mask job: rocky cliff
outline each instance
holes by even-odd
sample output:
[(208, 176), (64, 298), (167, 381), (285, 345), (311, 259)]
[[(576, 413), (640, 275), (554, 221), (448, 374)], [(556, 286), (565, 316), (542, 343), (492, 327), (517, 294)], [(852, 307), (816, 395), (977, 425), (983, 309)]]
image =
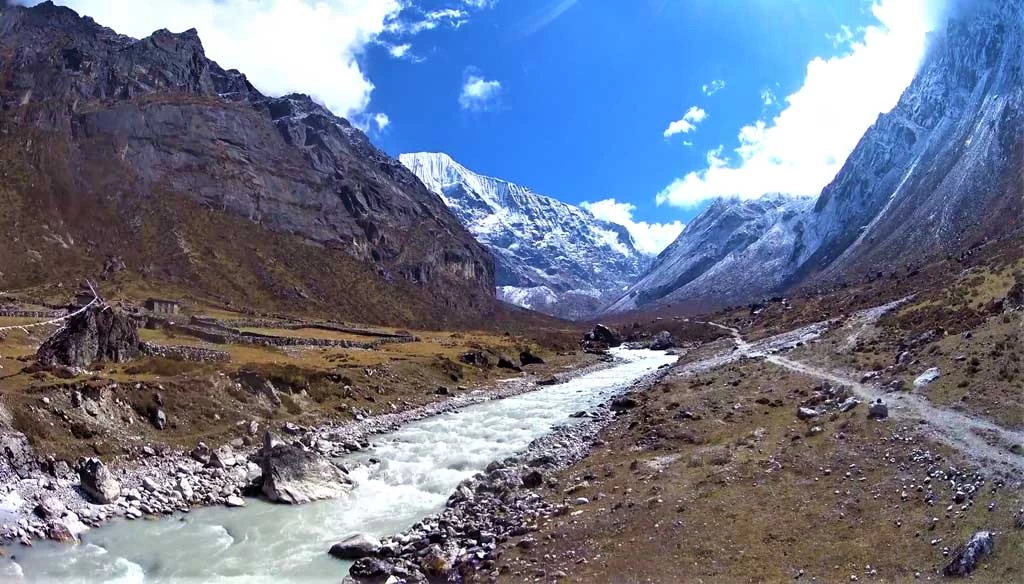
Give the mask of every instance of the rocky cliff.
[[(223, 69), (206, 57), (196, 30), (174, 33), (162, 30), (140, 41), (121, 35), (71, 11), (45, 2), (33, 8), (7, 7), (0, 13), (0, 155), (6, 161), (3, 203), (17, 210), (0, 220), (15, 245), (5, 252), (0, 270), (9, 286), (36, 284), (54, 276), (60, 262), (99, 263), (112, 253), (124, 257), (130, 272), (199, 285), (197, 290), (250, 302), (268, 299), (360, 309), (360, 302), (339, 298), (356, 292), (391, 296), (386, 306), (362, 316), (414, 318), (429, 315), (444, 320), (487, 310), (494, 293), (493, 261), (488, 251), (473, 239), (442, 202), (407, 169), (375, 148), (363, 133), (304, 95), (264, 96), (238, 71)], [(216, 273), (226, 263), (238, 273)]]
[[(977, 0), (954, 2), (945, 27), (934, 34), (922, 67), (893, 110), (880, 116), (853, 151), (838, 174), (810, 206), (781, 213), (758, 212), (735, 231), (690, 229), (696, 224), (715, 224), (728, 206), (737, 218), (775, 207), (771, 198), (765, 203), (718, 202), (688, 228), (629, 293), (609, 308), (615, 312), (654, 302), (693, 302), (708, 307), (755, 300), (766, 294), (791, 290), (799, 286), (826, 284), (880, 272), (887, 273), (937, 257), (959, 254), (987, 240), (1020, 236), (1024, 218), (1024, 191), (1021, 187), (1024, 90), (1024, 0)], [(719, 242), (712, 249), (726, 249), (725, 239), (740, 238), (747, 253), (708, 254), (702, 247), (712, 238)]]
[(456, 216), (478, 239), (492, 250), (496, 259), (498, 294), (501, 299), (517, 305), (568, 318), (578, 319), (594, 315), (603, 304), (620, 293), (644, 271), (651, 260), (635, 248), (631, 237), (624, 227), (598, 219), (586, 210), (534, 192), (530, 189), (512, 182), (475, 173), (443, 153), (411, 153), (399, 155), (400, 160), (420, 178), (426, 186), (441, 197)]

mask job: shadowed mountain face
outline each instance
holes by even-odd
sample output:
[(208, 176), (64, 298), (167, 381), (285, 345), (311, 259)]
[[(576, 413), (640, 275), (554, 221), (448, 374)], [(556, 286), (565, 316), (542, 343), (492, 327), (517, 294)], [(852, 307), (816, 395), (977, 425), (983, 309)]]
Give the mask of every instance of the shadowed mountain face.
[(803, 285), (823, 284), (918, 264), (931, 258), (959, 254), (989, 239), (1019, 236), (1024, 217), (1024, 190), (1021, 185), (1024, 100), (1024, 3), (1020, 0), (981, 0), (956, 3), (943, 30), (936, 33), (922, 67), (896, 106), (867, 131), (838, 174), (811, 205), (778, 207), (773, 196), (764, 202), (721, 201), (691, 223), (637, 284), (610, 307), (611, 311), (629, 310), (644, 304), (679, 302), (709, 307), (746, 302)]
[(400, 160), (418, 176), (430, 189), (441, 197), (460, 221), (483, 243), (491, 249), (496, 257), (498, 296), (507, 302), (559, 316), (576, 319), (592, 316), (606, 303), (620, 293), (644, 271), (651, 260), (635, 248), (632, 238), (624, 227), (598, 219), (586, 210), (534, 192), (526, 187), (500, 179), (480, 175), (466, 168), (444, 153), (411, 153), (400, 155)]
[(189, 288), (190, 292), (263, 305), (340, 307), (377, 320), (448, 322), (476, 316), (494, 306), (494, 260), (448, 210), (443, 201), (397, 161), (377, 150), (363, 133), (302, 94), (274, 98), (261, 95), (239, 71), (226, 71), (207, 58), (195, 30), (175, 34), (161, 30), (140, 41), (120, 35), (66, 9), (45, 3), (32, 8), (6, 7), (0, 13), (0, 154), (6, 177), (0, 200), (10, 212), (0, 217), (0, 229), (13, 244), (3, 251), (3, 286), (16, 287), (77, 275), (64, 265), (75, 263), (84, 274), (98, 272), (108, 256), (122, 257), (132, 275)]

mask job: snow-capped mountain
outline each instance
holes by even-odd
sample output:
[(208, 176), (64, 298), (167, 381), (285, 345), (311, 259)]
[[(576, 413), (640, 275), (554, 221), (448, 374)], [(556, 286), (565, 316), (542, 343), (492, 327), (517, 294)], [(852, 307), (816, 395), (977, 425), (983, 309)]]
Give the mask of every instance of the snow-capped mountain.
[[(729, 303), (753, 293), (762, 293), (781, 285), (786, 261), (798, 238), (798, 226), (803, 215), (813, 205), (813, 200), (777, 194), (751, 200), (719, 199), (686, 226), (681, 235), (656, 258), (649, 271), (605, 310), (612, 312), (628, 311), (655, 301), (668, 302), (674, 301), (685, 302), (692, 307)], [(751, 265), (761, 266), (756, 270), (745, 269)]]
[(892, 111), (881, 116), (862, 138), (834, 179), (814, 202), (780, 203), (776, 196), (757, 201), (718, 201), (688, 227), (629, 292), (610, 306), (611, 311), (629, 310), (650, 302), (685, 302), (710, 307), (749, 301), (803, 284), (844, 279), (872, 272), (886, 272), (933, 257), (963, 251), (982, 241), (1018, 232), (1024, 222), (1024, 199), (1020, 190), (1024, 139), (1024, 0), (978, 0), (955, 2), (945, 29), (934, 34), (926, 57), (917, 75)]
[(642, 273), (650, 263), (650, 259), (635, 248), (631, 237), (625, 227), (598, 219), (586, 210), (534, 192), (528, 188), (508, 181), (480, 175), (466, 168), (444, 153), (408, 153), (398, 158), (431, 190), (441, 196), (453, 213), (479, 241), (488, 246), (495, 255), (497, 292), (501, 299), (528, 308), (568, 318), (583, 318), (594, 314), (612, 298), (618, 295)]

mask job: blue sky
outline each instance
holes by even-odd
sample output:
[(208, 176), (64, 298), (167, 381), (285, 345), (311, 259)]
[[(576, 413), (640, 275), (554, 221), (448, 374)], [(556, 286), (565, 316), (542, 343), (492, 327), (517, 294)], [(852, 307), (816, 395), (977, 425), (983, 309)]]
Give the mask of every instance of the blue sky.
[(444, 151), (477, 172), (511, 180), (571, 203), (586, 203), (597, 215), (626, 224), (645, 250), (656, 253), (715, 196), (753, 197), (773, 190), (813, 196), (834, 174), (858, 138), (879, 113), (890, 109), (913, 75), (939, 7), (936, 0), (325, 0), (182, 0), (173, 3), (118, 0), (65, 0), (59, 1), (131, 36), (144, 36), (157, 28), (198, 28), (209, 55), (224, 66), (240, 68), (265, 93), (306, 92), (367, 129), (376, 144), (392, 155), (410, 151)]

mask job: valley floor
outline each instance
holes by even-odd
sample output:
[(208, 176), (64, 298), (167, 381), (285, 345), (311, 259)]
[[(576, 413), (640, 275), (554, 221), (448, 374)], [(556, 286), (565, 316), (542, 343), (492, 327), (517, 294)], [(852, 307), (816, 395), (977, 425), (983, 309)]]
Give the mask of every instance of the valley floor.
[[(916, 307), (909, 298), (880, 310), (866, 311), (748, 342), (737, 328), (725, 327), (735, 336), (687, 352), (669, 374), (648, 392), (635, 394), (638, 405), (605, 429), (591, 456), (564, 471), (541, 491), (548, 501), (575, 506), (569, 515), (542, 520), (526, 545), (511, 541), (499, 565), (503, 581), (646, 582), (717, 581), (898, 581), (939, 579), (959, 546), (980, 530), (994, 532), (995, 548), (972, 575), (976, 581), (1007, 582), (1024, 580), (1024, 430), (1019, 377), (999, 382), (987, 378), (984, 369), (999, 369), (1000, 352), (1019, 351), (1018, 332), (1024, 321), (1021, 311), (989, 318), (964, 335), (940, 335), (912, 347), (892, 342), (892, 318)], [(878, 396), (887, 402), (888, 419), (869, 419), (869, 402)], [(943, 374), (930, 384), (914, 388), (914, 379), (935, 365)], [(900, 350), (907, 352), (896, 367), (868, 368), (880, 356), (894, 363)], [(970, 385), (962, 383), (967, 368), (980, 362)], [(863, 402), (848, 411), (842, 404), (850, 397)], [(971, 394), (964, 400), (949, 398), (954, 393)], [(798, 414), (801, 406), (815, 411)]]

